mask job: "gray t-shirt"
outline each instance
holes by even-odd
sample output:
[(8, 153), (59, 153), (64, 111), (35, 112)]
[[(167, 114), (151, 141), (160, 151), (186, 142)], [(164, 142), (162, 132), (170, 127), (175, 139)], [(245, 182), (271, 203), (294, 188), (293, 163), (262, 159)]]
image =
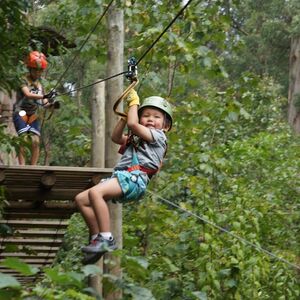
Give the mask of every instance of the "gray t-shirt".
[[(167, 139), (165, 134), (162, 130), (158, 129), (150, 129), (151, 133), (153, 137), (153, 142), (149, 143), (150, 142), (141, 141), (141, 144), (138, 146), (137, 153), (139, 164), (144, 167), (150, 169), (159, 169), (163, 160), (166, 151), (167, 145)], [(133, 147), (127, 147), (127, 148), (116, 166), (114, 170), (124, 170), (131, 166), (131, 163), (133, 155)]]

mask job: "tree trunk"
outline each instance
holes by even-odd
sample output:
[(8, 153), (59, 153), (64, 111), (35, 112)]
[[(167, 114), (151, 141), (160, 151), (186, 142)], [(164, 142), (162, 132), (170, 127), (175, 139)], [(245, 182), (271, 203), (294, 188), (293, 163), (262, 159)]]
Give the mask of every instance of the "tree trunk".
[[(115, 6), (113, 6), (108, 10), (107, 21), (108, 29), (109, 33), (108, 38), (107, 76), (110, 76), (119, 73), (123, 71), (124, 33), (124, 22), (123, 11)], [(122, 92), (123, 88), (123, 77), (120, 76), (107, 81), (106, 90), (107, 94), (106, 101), (106, 128), (105, 161), (106, 167), (114, 167), (119, 158), (117, 145), (111, 141), (111, 135), (114, 127), (117, 121), (117, 117), (113, 112), (113, 104)], [(111, 219), (111, 228), (119, 249), (122, 248), (122, 208), (121, 204), (113, 204), (109, 201), (109, 207)], [(105, 272), (121, 278), (120, 258), (108, 254), (105, 256), (113, 262), (104, 266)], [(121, 292), (117, 292), (111, 293), (105, 290), (105, 286), (103, 287), (106, 300), (115, 299), (122, 299), (122, 295)]]
[(105, 83), (103, 82), (95, 85), (94, 87), (92, 101), (92, 166), (95, 167), (105, 168)]
[[(10, 96), (1, 91), (0, 92), (0, 124), (5, 124), (6, 128), (5, 132), (10, 135), (13, 136), (17, 136), (14, 126), (12, 118), (13, 110), (13, 105), (16, 100), (16, 96), (13, 92), (11, 96)], [(0, 165), (18, 165), (18, 161), (15, 152), (8, 153), (0, 152)]]
[(295, 37), (297, 38), (292, 38), (291, 45), (290, 57), (289, 76), (289, 82), (288, 103), (288, 121), (296, 133), (300, 134), (300, 37)]
[(177, 65), (177, 60), (176, 58), (174, 62), (170, 62), (169, 64), (168, 73), (168, 89), (167, 93), (168, 97), (170, 97), (173, 89), (175, 73)]
[[(95, 85), (93, 91), (92, 101), (91, 105), (92, 119), (92, 158), (91, 156), (92, 167), (96, 167), (103, 168), (105, 167), (105, 83), (103, 82)], [(89, 278), (89, 286), (95, 289), (100, 296), (102, 293), (102, 283), (100, 275), (96, 275)], [(100, 269), (103, 269), (103, 261), (101, 258), (96, 264)]]

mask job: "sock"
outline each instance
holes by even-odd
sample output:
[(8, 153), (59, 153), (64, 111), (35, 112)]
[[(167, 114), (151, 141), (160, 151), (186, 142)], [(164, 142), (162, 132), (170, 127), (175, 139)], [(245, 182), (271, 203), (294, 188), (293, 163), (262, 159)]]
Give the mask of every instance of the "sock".
[(91, 240), (97, 239), (95, 238), (99, 235), (98, 234), (95, 234), (91, 235)]
[(102, 232), (100, 233), (103, 238), (108, 240), (112, 238), (112, 233), (110, 232)]

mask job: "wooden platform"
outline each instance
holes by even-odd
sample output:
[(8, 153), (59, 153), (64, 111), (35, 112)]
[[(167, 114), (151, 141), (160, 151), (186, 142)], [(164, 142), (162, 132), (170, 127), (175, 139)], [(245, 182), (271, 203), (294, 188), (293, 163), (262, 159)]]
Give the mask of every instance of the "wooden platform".
[[(103, 178), (109, 177), (112, 173), (112, 169), (102, 168), (89, 168), (69, 167), (47, 166), (0, 166), (0, 186), (4, 187), (6, 200), (4, 209), (3, 218), (0, 222), (12, 230), (14, 235), (2, 236), (0, 246), (0, 262), (9, 257), (17, 257), (23, 261), (40, 268), (51, 265), (55, 259), (55, 255), (62, 243), (64, 234), (68, 224), (68, 219), (76, 210), (74, 203), (74, 198), (76, 194), (98, 183)], [(15, 271), (0, 265), (0, 272), (12, 275), (19, 279), (21, 283), (31, 282), (37, 279), (35, 276), (26, 277), (22, 276)], [(14, 251), (10, 253), (11, 245), (14, 245)]]

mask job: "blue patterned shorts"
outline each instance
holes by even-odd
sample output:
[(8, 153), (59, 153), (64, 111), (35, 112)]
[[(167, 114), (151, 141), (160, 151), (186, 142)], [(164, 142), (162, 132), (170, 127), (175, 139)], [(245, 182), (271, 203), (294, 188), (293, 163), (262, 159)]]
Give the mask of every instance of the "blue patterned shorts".
[(116, 177), (117, 178), (120, 185), (123, 193), (123, 197), (122, 197), (116, 201), (123, 202), (124, 202), (132, 200), (137, 200), (143, 196), (145, 192), (147, 185), (143, 179), (141, 175), (141, 171), (137, 170), (129, 172), (127, 171), (121, 170), (123, 171), (116, 171), (114, 172), (112, 177)]

